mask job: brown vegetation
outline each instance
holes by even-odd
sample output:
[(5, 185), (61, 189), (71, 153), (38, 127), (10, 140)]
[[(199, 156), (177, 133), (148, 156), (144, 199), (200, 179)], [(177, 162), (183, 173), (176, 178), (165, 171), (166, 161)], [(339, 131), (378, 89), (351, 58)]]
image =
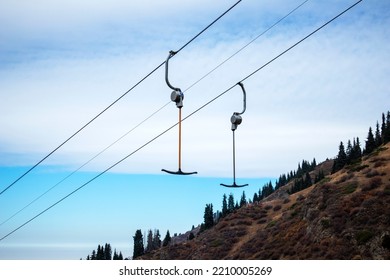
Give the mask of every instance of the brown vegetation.
[(370, 155), (363, 157), (362, 161), (346, 167), (332, 175), (328, 175), (325, 179), (309, 188), (286, 197), (277, 195), (277, 192), (285, 192), (284, 187), (279, 190), (270, 198), (257, 204), (242, 208), (221, 219), (217, 225), (210, 229), (203, 232), (192, 240), (166, 247), (142, 257), (146, 259), (390, 259), (390, 143)]

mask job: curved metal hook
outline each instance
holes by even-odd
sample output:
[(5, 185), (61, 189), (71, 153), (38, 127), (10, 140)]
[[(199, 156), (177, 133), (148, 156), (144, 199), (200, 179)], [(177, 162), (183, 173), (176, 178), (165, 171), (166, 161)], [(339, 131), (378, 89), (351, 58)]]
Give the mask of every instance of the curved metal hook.
[(165, 63), (165, 79), (168, 86), (172, 89), (176, 91), (177, 91), (181, 92), (180, 88), (177, 88), (171, 85), (168, 79), (168, 63), (169, 59), (173, 57), (176, 53), (177, 52), (175, 52), (171, 50), (172, 51), (170, 51)]
[(243, 92), (243, 111), (240, 113), (235, 112), (234, 114), (239, 115), (243, 114), (246, 110), (246, 93), (243, 83), (239, 82), (240, 83), (237, 83), (241, 88)]
[(238, 125), (242, 123), (242, 119), (241, 115), (246, 111), (246, 92), (244, 86), (240, 81), (238, 84), (241, 88), (243, 92), (243, 111), (240, 113), (236, 112), (235, 111), (231, 117), (231, 121), (232, 125), (231, 128), (233, 131), (237, 129)]

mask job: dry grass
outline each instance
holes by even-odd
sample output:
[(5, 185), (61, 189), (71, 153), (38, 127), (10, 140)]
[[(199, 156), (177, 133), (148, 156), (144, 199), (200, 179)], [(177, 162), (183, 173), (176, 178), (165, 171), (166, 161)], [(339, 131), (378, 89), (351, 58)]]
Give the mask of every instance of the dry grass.
[(390, 149), (384, 149), (378, 153), (375, 153), (349, 168), (340, 171), (314, 186), (282, 199), (271, 199), (257, 205), (242, 208), (224, 218), (215, 226), (185, 244), (179, 244), (175, 246), (169, 246), (162, 252), (156, 252), (152, 258), (179, 259), (390, 259), (390, 186)]

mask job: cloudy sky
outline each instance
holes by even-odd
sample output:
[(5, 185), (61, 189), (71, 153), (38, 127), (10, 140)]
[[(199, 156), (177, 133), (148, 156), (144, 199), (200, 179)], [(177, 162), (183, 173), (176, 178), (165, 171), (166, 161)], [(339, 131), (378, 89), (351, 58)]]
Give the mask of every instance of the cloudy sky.
[[(0, 190), (5, 188), (165, 60), (170, 50), (177, 50), (237, 1), (188, 1), (166, 0), (151, 4), (144, 1), (29, 1), (0, 1)], [(338, 143), (358, 136), (363, 144), (369, 126), (373, 126), (389, 108), (390, 30), (390, 4), (384, 0), (365, 1), (248, 79), (244, 83), (247, 93), (247, 110), (243, 116), (243, 122), (236, 131), (237, 171), (238, 180), (251, 185), (245, 190), (250, 197), (261, 187), (264, 181), (295, 168), (302, 159), (322, 161), (337, 154)], [(182, 232), (201, 222), (205, 203), (212, 203), (219, 209), (223, 193), (231, 192), (220, 187), (218, 183), (230, 183), (232, 172), (230, 115), (242, 109), (242, 92), (237, 86), (183, 122), (183, 171), (198, 171), (198, 175), (191, 177), (178, 177), (161, 174), (161, 169), (177, 169), (177, 127), (171, 130), (62, 203), (0, 242), (0, 258), (23, 258), (21, 251), (30, 252), (27, 258), (83, 258), (100, 243), (111, 242), (113, 246), (131, 255), (131, 237), (137, 229), (159, 228), (163, 236), (168, 228), (172, 232)], [(177, 122), (178, 110), (170, 100), (170, 90), (164, 81), (164, 66), (152, 75), (71, 140), (31, 173), (0, 196), (0, 232), (3, 236), (127, 155), (133, 152)], [(244, 78), (355, 2), (350, 0), (336, 1), (309, 0), (292, 14), (262, 36), (257, 37), (304, 1), (269, 1), (243, 0), (230, 12), (198, 38), (171, 59), (169, 77), (172, 84), (182, 89), (185, 95), (183, 113), (185, 117)], [(81, 166), (79, 171), (32, 205), (4, 224), (8, 218)], [(53, 254), (50, 250), (72, 246), (83, 250)], [(237, 200), (241, 194), (240, 190), (234, 192)], [(116, 145), (104, 150), (119, 139)]]

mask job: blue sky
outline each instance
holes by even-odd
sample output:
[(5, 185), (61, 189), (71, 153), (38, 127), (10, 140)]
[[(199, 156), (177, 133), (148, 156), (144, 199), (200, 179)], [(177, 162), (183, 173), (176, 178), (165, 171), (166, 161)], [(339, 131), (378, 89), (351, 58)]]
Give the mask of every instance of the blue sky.
[[(0, 130), (0, 185), (5, 187), (137, 82), (165, 59), (170, 51), (179, 48), (236, 1), (166, 1), (152, 5), (143, 1), (56, 1), (1, 1), (0, 18)], [(236, 133), (237, 155), (237, 174), (240, 182), (251, 184), (245, 191), (250, 196), (262, 186), (264, 182), (296, 167), (302, 159), (321, 161), (336, 154), (339, 142), (358, 136), (363, 143), (369, 126), (373, 125), (389, 107), (389, 16), (389, 1), (365, 1), (244, 83), (247, 93), (247, 110)], [(173, 169), (177, 168), (177, 129), (173, 129), (101, 177), (0, 243), (0, 259), (17, 258), (83, 258), (99, 244), (108, 242), (128, 256), (132, 254), (132, 236), (138, 228), (145, 230), (159, 228), (163, 236), (168, 228), (173, 233), (183, 232), (201, 222), (205, 204), (213, 203), (216, 209), (220, 208), (223, 193), (231, 192), (218, 186), (231, 180), (231, 144), (230, 117), (233, 112), (242, 109), (242, 96), (238, 86), (183, 123), (183, 170), (200, 172), (194, 177), (178, 177), (161, 174), (161, 168)], [(355, 1), (309, 1), (297, 11), (200, 82), (192, 86), (199, 79), (297, 6), (304, 1), (265, 1), (243, 0), (239, 5), (205, 33), (170, 61), (170, 83), (185, 90), (183, 116), (187, 115), (249, 74), (353, 3)], [(149, 78), (22, 180), (0, 196), (0, 223), (89, 160), (168, 102), (171, 91), (164, 82), (164, 69), (162, 68)], [(171, 103), (37, 202), (0, 227), (0, 234), (4, 235), (136, 149), (175, 123), (177, 119), (177, 108)], [(241, 195), (242, 189), (234, 193), (237, 200)]]

